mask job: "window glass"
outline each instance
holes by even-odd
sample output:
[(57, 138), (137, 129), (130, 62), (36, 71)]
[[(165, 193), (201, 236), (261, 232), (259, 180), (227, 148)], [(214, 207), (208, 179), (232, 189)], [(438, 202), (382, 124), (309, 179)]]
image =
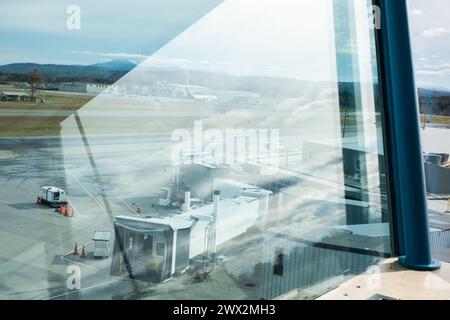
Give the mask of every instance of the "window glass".
[(156, 243), (156, 255), (160, 256), (164, 256), (164, 253), (165, 247), (164, 243)]
[(428, 196), (429, 221), (431, 229), (430, 237), (435, 257), (446, 262), (446, 257), (440, 254), (441, 248), (450, 248), (450, 243), (447, 239), (447, 232), (450, 227), (448, 216), (450, 209), (450, 164), (449, 160), (450, 150), (450, 57), (448, 56), (450, 39), (450, 5), (449, 1), (437, 0), (424, 1), (418, 0), (410, 0), (410, 17), (413, 51), (415, 63), (420, 112), (422, 147), (424, 154), (424, 162), (426, 185)]
[[(199, 299), (271, 299), (294, 292), (297, 299), (313, 299), (391, 255), (390, 214), (388, 200), (381, 103), (377, 61), (373, 10), (371, 1), (350, 0), (226, 0), (195, 19), (126, 74), (102, 87), (75, 82), (60, 84), (58, 93), (66, 97), (66, 104), (84, 101), (58, 121), (57, 132), (51, 139), (42, 134), (35, 140), (19, 140), (18, 158), (7, 160), (1, 168), (12, 181), (3, 186), (3, 194), (15, 199), (20, 179), (31, 179), (26, 189), (29, 194), (41, 184), (54, 185), (66, 191), (70, 221), (40, 206), (32, 209), (36, 214), (30, 218), (23, 206), (10, 200), (0, 203), (1, 212), (15, 222), (4, 221), (3, 229), (22, 223), (30, 238), (26, 242), (17, 240), (4, 255), (9, 262), (0, 266), (0, 279), (10, 289), (1, 296), (41, 298), (62, 296), (77, 299), (146, 298), (155, 299), (195, 297)], [(94, 250), (88, 244), (95, 230), (112, 231), (110, 256), (103, 259), (82, 258), (72, 254), (73, 243), (86, 244), (86, 251)], [(25, 285), (17, 279), (6, 275), (19, 265), (39, 272), (30, 272), (36, 294), (22, 294)], [(66, 286), (66, 267), (75, 264), (82, 272), (83, 289), (74, 296)], [(23, 230), (18, 228), (3, 235), (21, 239)], [(117, 290), (106, 290), (95, 285), (108, 282)], [(23, 170), (38, 172), (30, 178)], [(33, 252), (40, 259), (31, 259), (28, 251)], [(48, 96), (48, 103), (56, 99), (54, 93)], [(96, 96), (83, 100), (88, 91)], [(168, 16), (178, 19), (174, 11)]]

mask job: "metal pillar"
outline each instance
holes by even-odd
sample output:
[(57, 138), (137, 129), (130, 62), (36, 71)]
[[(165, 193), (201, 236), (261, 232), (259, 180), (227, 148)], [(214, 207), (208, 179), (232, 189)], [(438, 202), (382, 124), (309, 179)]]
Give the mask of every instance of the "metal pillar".
[(382, 79), (386, 101), (387, 125), (388, 138), (387, 151), (391, 156), (391, 176), (394, 198), (395, 230), (399, 246), (400, 264), (408, 268), (416, 270), (434, 270), (440, 268), (440, 263), (432, 259), (430, 242), (422, 147), (421, 148), (419, 112), (409, 29), (407, 0), (379, 0), (382, 14), (381, 27), (381, 49)]

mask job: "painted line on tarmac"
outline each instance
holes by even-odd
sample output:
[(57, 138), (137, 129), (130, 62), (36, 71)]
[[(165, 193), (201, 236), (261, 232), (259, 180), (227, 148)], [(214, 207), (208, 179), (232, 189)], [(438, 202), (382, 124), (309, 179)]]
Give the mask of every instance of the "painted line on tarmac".
[(69, 258), (67, 258), (64, 256), (60, 256), (61, 259), (75, 263), (76, 263), (83, 266), (87, 267), (91, 269), (93, 269), (97, 271), (101, 271), (102, 269), (97, 268), (90, 265), (85, 264)]
[(122, 197), (117, 196), (117, 199), (126, 205), (134, 215), (138, 216), (142, 216), (138, 214), (133, 207), (132, 207), (125, 201), (121, 198)]
[(79, 181), (77, 177), (72, 174), (67, 172), (66, 174), (73, 178), (82, 188), (88, 195), (99, 207), (103, 207), (103, 204), (93, 195), (89, 192), (83, 184)]
[(70, 206), (73, 210), (75, 214), (75, 215), (79, 217), (80, 215), (79, 216), (78, 212), (73, 205), (69, 198), (69, 197), (66, 196), (67, 201)]
[(23, 178), (22, 182), (19, 184), (18, 188), (19, 190), (28, 178)]
[(41, 300), (50, 300), (65, 296), (73, 294), (92, 289), (108, 285), (114, 283), (116, 283), (120, 280), (115, 280), (108, 282), (92, 286), (78, 290), (73, 291), (58, 295), (43, 299)]

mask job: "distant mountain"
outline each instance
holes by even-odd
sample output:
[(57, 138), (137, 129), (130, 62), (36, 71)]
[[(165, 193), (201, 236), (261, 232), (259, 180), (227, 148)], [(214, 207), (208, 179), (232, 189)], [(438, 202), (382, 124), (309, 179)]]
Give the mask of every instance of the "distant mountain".
[(445, 92), (446, 93), (450, 93), (450, 88), (444, 87), (432, 87), (424, 86), (420, 88), (422, 89), (420, 90), (436, 92), (441, 92), (441, 93)]
[(93, 67), (98, 67), (103, 68), (114, 71), (125, 71), (129, 72), (137, 66), (137, 64), (128, 60), (113, 60), (103, 63), (99, 63), (91, 65)]
[(419, 100), (420, 112), (428, 114), (446, 116), (450, 116), (450, 90), (445, 88), (425, 89), (419, 88)]
[(444, 88), (419, 88), (419, 95), (424, 97), (443, 96), (449, 96), (450, 94), (450, 89)]
[(110, 72), (107, 69), (93, 66), (73, 65), (64, 65), (46, 64), (24, 63), (16, 63), (0, 66), (0, 72), (4, 73), (13, 74), (30, 74), (35, 67), (37, 69), (38, 73), (44, 76), (57, 77), (62, 77), (66, 76), (77, 77), (88, 75), (103, 76)]
[(22, 78), (29, 75), (35, 69), (48, 81), (97, 81), (110, 83), (114, 82), (133, 69), (137, 65), (127, 60), (112, 60), (112, 61), (90, 65), (65, 65), (47, 64), (25, 63), (17, 63), (0, 66), (0, 73), (9, 75), (13, 80), (15, 75), (20, 76), (17, 78)]
[[(307, 98), (311, 100), (317, 99), (330, 85), (325, 83), (298, 80), (298, 79), (257, 76), (239, 76), (223, 73), (214, 73), (203, 71), (158, 68), (142, 66), (142, 68), (147, 68), (146, 77), (135, 79), (136, 85), (152, 85), (159, 83), (188, 84), (207, 87), (216, 90), (224, 90), (247, 91), (259, 93), (264, 99), (277, 99), (281, 97), (294, 98)], [(91, 82), (112, 84), (136, 67), (136, 64), (128, 60), (112, 60), (107, 62), (90, 65), (66, 65), (23, 63), (8, 64), (0, 67), (0, 83), (7, 83), (13, 81), (28, 82), (30, 75), (34, 68), (44, 77), (46, 83), (55, 83), (67, 81), (74, 81)], [(419, 88), (419, 99), (421, 111), (430, 114), (450, 116), (450, 89), (444, 88), (426, 88)], [(353, 83), (342, 82), (338, 84), (341, 104), (351, 108), (355, 103), (354, 94), (355, 87)], [(378, 107), (383, 104), (378, 101), (374, 104)], [(375, 99), (381, 99), (377, 95)]]

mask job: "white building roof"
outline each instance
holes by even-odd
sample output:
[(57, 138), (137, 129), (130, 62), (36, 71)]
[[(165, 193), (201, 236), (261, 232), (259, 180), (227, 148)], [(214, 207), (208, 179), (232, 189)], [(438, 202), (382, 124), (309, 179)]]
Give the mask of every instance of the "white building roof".
[(55, 192), (64, 192), (64, 190), (56, 187), (50, 186), (42, 186), (41, 188), (49, 191), (54, 193)]
[(17, 92), (9, 91), (5, 91), (1, 93), (2, 95), (13, 96), (30, 96), (27, 93), (23, 92)]
[[(149, 218), (141, 217), (119, 216), (116, 218), (119, 220), (125, 220), (132, 221), (145, 222), (154, 224), (165, 225), (169, 226), (174, 230), (180, 230), (190, 228), (194, 222), (191, 218), (197, 218), (201, 220), (208, 220), (212, 217), (214, 208), (214, 204), (210, 203), (203, 206), (196, 208), (190, 210), (181, 214), (163, 218)], [(225, 211), (239, 206), (245, 203), (247, 203), (258, 200), (254, 197), (244, 196), (240, 196), (232, 199), (225, 199), (219, 201), (219, 207), (221, 211)]]
[(154, 218), (136, 217), (122, 216), (118, 216), (117, 219), (120, 220), (136, 221), (139, 222), (154, 224), (170, 226), (173, 230), (180, 230), (189, 228), (192, 226), (193, 222), (192, 220), (181, 219), (171, 218), (173, 217), (159, 218)]
[[(257, 198), (249, 196), (241, 196), (231, 199), (224, 199), (219, 201), (219, 210), (224, 211), (243, 204), (257, 200)], [(195, 217), (199, 217), (212, 216), (214, 208), (214, 203), (210, 203), (203, 206), (196, 208), (194, 208), (184, 213), (177, 216), (181, 218), (184, 217), (188, 218), (192, 216)]]

